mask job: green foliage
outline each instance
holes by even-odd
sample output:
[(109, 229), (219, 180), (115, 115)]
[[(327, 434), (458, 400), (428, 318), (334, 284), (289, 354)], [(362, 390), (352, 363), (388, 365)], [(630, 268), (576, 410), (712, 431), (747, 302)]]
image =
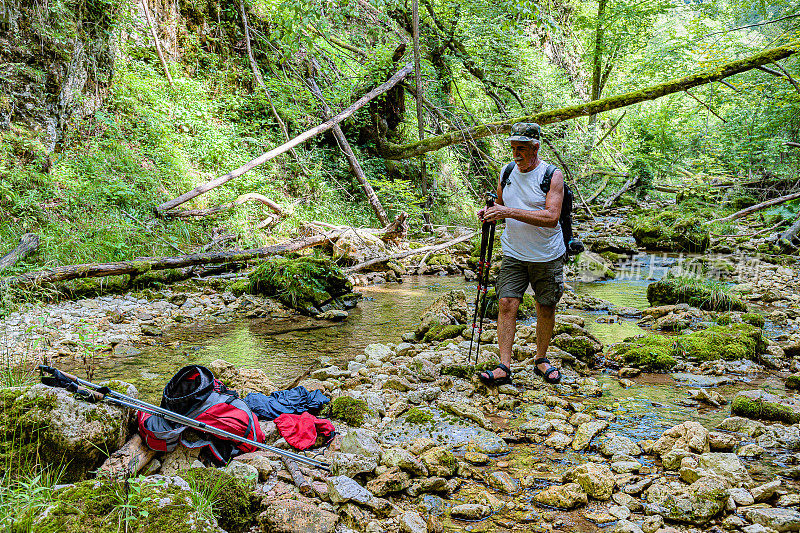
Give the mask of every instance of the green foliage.
[[(296, 259), (280, 258), (264, 262), (249, 274), (248, 292), (275, 297), (285, 304), (308, 313), (317, 313), (340, 297), (350, 293), (352, 286), (339, 267), (326, 258), (302, 257)], [(344, 303), (339, 303), (339, 308), (343, 308)]]
[(692, 306), (711, 311), (747, 311), (747, 306), (743, 301), (731, 295), (728, 286), (723, 283), (713, 280), (687, 276), (679, 276), (677, 277), (668, 277), (649, 285), (647, 289), (647, 297), (651, 305), (667, 305), (681, 303), (687, 303)]
[(222, 528), (232, 533), (238, 533), (246, 530), (254, 521), (256, 509), (251, 498), (252, 492), (246, 483), (219, 469), (207, 468), (193, 468), (181, 473), (181, 477), (186, 480), (192, 491), (192, 498), (193, 508), (207, 518), (215, 517)]
[(416, 408), (412, 408), (407, 412), (405, 420), (410, 423), (415, 424), (424, 424), (429, 422), (433, 420), (433, 414), (428, 410), (414, 407)]
[(365, 413), (369, 411), (367, 403), (363, 400), (357, 399), (347, 396), (342, 396), (333, 400), (329, 405), (328, 412), (330, 417), (344, 422), (351, 427), (360, 427), (364, 422)]
[(32, 465), (29, 471), (12, 476), (12, 472), (6, 471), (0, 481), (0, 526), (4, 531), (23, 532), (33, 531), (33, 519), (51, 504), (55, 486), (61, 482), (62, 470), (56, 467), (44, 467)]

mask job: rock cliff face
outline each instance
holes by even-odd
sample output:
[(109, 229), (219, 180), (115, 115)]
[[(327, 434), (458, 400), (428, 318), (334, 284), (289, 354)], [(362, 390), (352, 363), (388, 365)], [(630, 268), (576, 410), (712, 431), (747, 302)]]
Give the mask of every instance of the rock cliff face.
[(75, 3), (53, 0), (35, 3), (24, 0), (9, 0), (0, 5), (0, 73), (2, 91), (0, 98), (0, 128), (8, 129), (12, 122), (19, 122), (45, 134), (42, 139), (48, 153), (52, 152), (61, 140), (68, 125), (99, 109), (111, 83), (114, 71), (115, 29), (121, 18), (123, 3), (119, 0), (81, 0)]

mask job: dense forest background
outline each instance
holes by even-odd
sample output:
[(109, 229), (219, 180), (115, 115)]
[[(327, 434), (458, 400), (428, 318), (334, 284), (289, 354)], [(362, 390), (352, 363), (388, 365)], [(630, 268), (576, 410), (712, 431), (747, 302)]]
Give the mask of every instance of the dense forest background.
[[(152, 26), (142, 4), (125, 0), (10, 0), (0, 8), (0, 242), (10, 250), (26, 231), (40, 235), (40, 251), (13, 267), (14, 272), (56, 265), (129, 259), (232, 247), (253, 247), (278, 242), (309, 220), (372, 227), (382, 226), (331, 129), (182, 206), (197, 210), (223, 205), (255, 192), (280, 207), (281, 217), (262, 202), (246, 202), (205, 217), (155, 217), (154, 207), (236, 168), (319, 123), (339, 112), (414, 60), (412, 2), (403, 0), (295, 1), (271, 0), (156, 0), (148, 3)], [(427, 137), (637, 90), (793, 42), (800, 38), (800, 7), (794, 2), (622, 0), (532, 2), (527, 0), (419, 0), (419, 43), (424, 107), (419, 128), (414, 74), (355, 113), (340, 128), (390, 221), (405, 210), (414, 231), (426, 225), (473, 224), (481, 192), (495, 186), (497, 173), (509, 156), (501, 135), (471, 139), (412, 158), (388, 159), (391, 149)], [(633, 176), (640, 178), (619, 204), (642, 206), (677, 191), (705, 202), (719, 216), (796, 189), (800, 166), (800, 73), (796, 55), (726, 79), (612, 111), (546, 125), (543, 158), (562, 166), (583, 197), (601, 203)], [(786, 203), (765, 212), (764, 225), (787, 226), (795, 220), (800, 204)], [(165, 60), (162, 65), (151, 30), (155, 30)]]

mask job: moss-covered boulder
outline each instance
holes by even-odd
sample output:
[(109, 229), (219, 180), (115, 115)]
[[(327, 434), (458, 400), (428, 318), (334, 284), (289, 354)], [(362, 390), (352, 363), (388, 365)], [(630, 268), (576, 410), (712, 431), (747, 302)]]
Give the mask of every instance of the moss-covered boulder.
[(742, 322), (752, 325), (759, 328), (763, 328), (765, 325), (765, 318), (763, 315), (756, 313), (742, 313), (741, 318)]
[(638, 245), (648, 250), (659, 250), (671, 252), (703, 252), (708, 248), (710, 241), (710, 235), (703, 219), (695, 214), (674, 210), (663, 210), (653, 214), (638, 214), (629, 220), (633, 235)]
[(27, 525), (13, 531), (29, 531), (33, 533), (104, 533), (118, 531), (134, 533), (217, 533), (221, 530), (210, 509), (198, 505), (201, 497), (192, 491), (183, 479), (175, 477), (154, 476), (129, 481), (93, 480), (83, 481), (59, 490), (52, 495), (51, 505), (46, 508), (38, 508), (19, 518), (15, 526)]
[(800, 389), (800, 373), (797, 373), (790, 375), (786, 378), (785, 383), (786, 387), (790, 389)]
[(424, 335), (423, 340), (425, 342), (439, 341), (439, 342), (457, 337), (462, 334), (467, 327), (464, 323), (459, 325), (437, 325), (430, 328)]
[(711, 311), (747, 311), (746, 303), (727, 293), (726, 287), (713, 281), (683, 276), (677, 277), (668, 277), (654, 283), (649, 284), (647, 290), (647, 297), (650, 304), (654, 306), (669, 305), (681, 303), (687, 303), (692, 306)]
[(727, 360), (748, 359), (757, 360), (758, 356), (765, 352), (767, 345), (760, 328), (744, 323), (739, 323), (726, 326), (713, 326), (690, 334), (677, 337), (673, 349), (673, 355), (697, 361), (705, 361), (721, 359)]
[(465, 324), (468, 319), (468, 310), (466, 293), (461, 289), (449, 291), (436, 299), (425, 311), (422, 316), (416, 331), (417, 338), (421, 338), (432, 328), (438, 326), (443, 326)]
[(195, 493), (208, 495), (213, 503), (213, 514), (218, 522), (220, 527), (229, 533), (240, 533), (247, 530), (254, 522), (255, 513), (258, 509), (258, 504), (250, 487), (243, 481), (220, 469), (212, 468), (194, 468), (180, 472), (179, 476), (188, 483)]
[(642, 337), (625, 339), (622, 343), (612, 346), (607, 357), (620, 364), (654, 372), (663, 372), (668, 371), (675, 366), (676, 361), (672, 354), (672, 340), (662, 335), (655, 334)]
[(354, 264), (362, 262), (371, 258), (386, 255), (387, 251), (384, 241), (376, 235), (365, 231), (352, 229), (343, 233), (336, 240), (333, 245), (332, 256), (340, 262), (348, 264)]
[(790, 398), (785, 398), (759, 390), (740, 391), (731, 403), (731, 414), (757, 420), (771, 420), (794, 424), (800, 422), (800, 401)]
[[(14, 469), (26, 461), (34, 461), (43, 465), (64, 466), (63, 482), (79, 481), (86, 478), (90, 471), (98, 467), (109, 454), (117, 450), (126, 442), (132, 420), (132, 411), (104, 402), (94, 404), (78, 400), (64, 389), (49, 387), (42, 384), (37, 384), (31, 387), (21, 387), (0, 389), (0, 465)], [(134, 386), (115, 381), (110, 387), (131, 396), (137, 396)]]
[(352, 285), (339, 267), (327, 259), (312, 257), (301, 257), (296, 259), (280, 258), (265, 262), (258, 266), (249, 276), (248, 292), (277, 298), (281, 302), (306, 314), (315, 315), (333, 309), (349, 309), (355, 306), (361, 295), (352, 292)]
[(368, 406), (366, 401), (346, 396), (341, 396), (330, 402), (327, 415), (334, 419), (340, 420), (353, 427), (360, 427), (364, 422), (365, 413), (369, 412)]

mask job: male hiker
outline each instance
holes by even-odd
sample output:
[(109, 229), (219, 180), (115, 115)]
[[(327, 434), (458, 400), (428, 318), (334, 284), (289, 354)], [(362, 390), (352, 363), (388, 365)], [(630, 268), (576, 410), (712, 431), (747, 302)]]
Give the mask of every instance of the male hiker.
[[(563, 173), (558, 169), (547, 173), (549, 165), (539, 158), (540, 138), (540, 126), (534, 123), (517, 123), (512, 126), (511, 136), (506, 139), (510, 145), (513, 157), (510, 172), (507, 166), (498, 181), (496, 205), (479, 210), (478, 217), (485, 222), (506, 219), (506, 227), (501, 238), (503, 259), (496, 286), (499, 308), (497, 331), (501, 363), (493, 370), (479, 373), (479, 379), (488, 384), (498, 385), (511, 382), (510, 368), (518, 308), (529, 285), (533, 288), (536, 305), (537, 353), (534, 361), (536, 374), (543, 376), (548, 383), (559, 383), (561, 376), (559, 370), (552, 366), (546, 356), (554, 326), (556, 305), (563, 294), (563, 268), (566, 258), (566, 248), (559, 222), (564, 191)], [(542, 181), (547, 179), (545, 174), (551, 174), (548, 192), (542, 191)]]

